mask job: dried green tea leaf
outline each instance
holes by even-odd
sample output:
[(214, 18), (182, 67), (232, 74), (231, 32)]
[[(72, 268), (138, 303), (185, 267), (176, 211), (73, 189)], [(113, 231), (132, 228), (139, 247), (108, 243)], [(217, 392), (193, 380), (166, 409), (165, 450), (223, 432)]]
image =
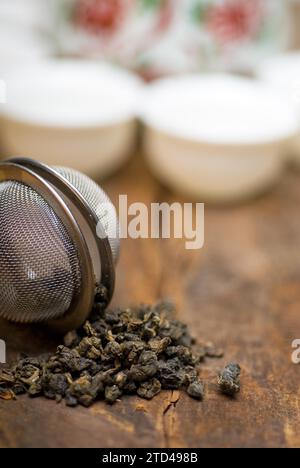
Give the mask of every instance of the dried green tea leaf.
[(240, 392), (240, 377), (241, 369), (239, 365), (235, 363), (231, 363), (223, 369), (220, 373), (218, 379), (218, 385), (221, 393), (225, 394), (229, 396), (233, 396), (239, 392)]
[(159, 393), (160, 393), (161, 389), (161, 384), (158, 379), (154, 378), (147, 382), (142, 383), (140, 387), (138, 388), (137, 393), (139, 397), (150, 400), (151, 399)]
[(187, 393), (193, 398), (200, 400), (202, 400), (204, 396), (204, 387), (201, 381), (197, 380), (196, 380), (190, 384), (187, 389)]
[[(51, 355), (33, 358), (23, 357), (12, 368), (0, 371), (0, 399), (13, 399), (17, 395), (25, 393), (32, 397), (42, 396), (60, 402), (64, 399), (66, 405), (72, 407), (79, 405), (88, 407), (98, 400), (103, 400), (112, 405), (125, 394), (135, 394), (145, 399), (151, 399), (163, 389), (172, 390), (185, 389), (191, 397), (202, 400), (204, 392), (203, 385), (198, 378), (199, 364), (207, 357), (218, 357), (222, 354), (210, 343), (204, 345), (195, 353), (192, 347), (194, 341), (186, 325), (175, 319), (174, 307), (168, 303), (161, 303), (153, 306), (143, 305), (133, 308), (106, 310), (107, 294), (104, 287), (98, 286), (96, 293), (95, 305), (89, 320), (80, 328), (67, 334), (62, 345)], [(220, 387), (222, 391), (232, 395), (239, 387), (239, 374), (232, 364), (220, 376)]]

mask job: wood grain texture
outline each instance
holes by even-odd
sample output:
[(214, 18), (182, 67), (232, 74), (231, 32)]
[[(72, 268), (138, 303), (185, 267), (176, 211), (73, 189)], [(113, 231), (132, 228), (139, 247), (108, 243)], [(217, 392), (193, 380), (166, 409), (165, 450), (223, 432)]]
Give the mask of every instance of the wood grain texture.
[[(0, 402), (0, 446), (5, 447), (227, 447), (300, 447), (300, 367), (291, 363), (291, 341), (300, 337), (300, 175), (290, 173), (272, 193), (245, 205), (225, 208), (206, 207), (206, 245), (202, 251), (186, 251), (182, 240), (127, 240), (123, 241), (114, 305), (124, 306), (138, 302), (151, 302), (164, 298), (173, 298), (178, 307), (178, 316), (189, 324), (196, 338), (212, 339), (227, 352), (222, 361), (207, 361), (202, 370), (202, 376), (206, 383), (205, 402), (196, 402), (180, 392), (164, 392), (151, 402), (128, 396), (111, 408), (100, 402), (88, 410), (83, 408), (71, 409), (47, 400), (22, 397), (15, 402)], [(115, 202), (119, 193), (127, 193), (130, 201), (185, 201), (160, 186), (149, 174), (141, 162), (137, 159), (105, 185)], [(0, 322), (0, 336), (7, 340), (11, 360), (20, 351), (33, 354), (54, 349), (60, 338), (38, 328), (25, 328)], [(243, 369), (242, 380), (243, 384), (242, 393), (233, 401), (217, 393), (216, 376), (219, 367), (232, 360), (239, 361)]]

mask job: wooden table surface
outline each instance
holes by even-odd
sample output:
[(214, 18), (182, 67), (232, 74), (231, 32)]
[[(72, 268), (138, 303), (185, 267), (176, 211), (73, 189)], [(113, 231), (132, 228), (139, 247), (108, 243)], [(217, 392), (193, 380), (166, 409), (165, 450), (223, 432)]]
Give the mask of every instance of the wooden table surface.
[[(127, 240), (123, 241), (114, 305), (123, 306), (140, 302), (151, 302), (164, 298), (172, 298), (178, 306), (178, 316), (189, 324), (195, 337), (212, 340), (225, 349), (226, 355), (222, 361), (207, 361), (202, 370), (202, 376), (206, 383), (205, 402), (194, 401), (181, 392), (164, 392), (150, 402), (128, 396), (112, 407), (100, 402), (88, 410), (83, 408), (70, 409), (51, 401), (21, 397), (15, 402), (0, 401), (0, 446), (7, 447), (228, 447), (300, 447), (300, 368), (291, 362), (291, 341), (300, 337), (300, 174), (289, 173), (272, 193), (246, 204), (227, 208), (206, 207), (206, 245), (202, 251), (186, 251), (182, 240)], [(115, 202), (119, 193), (127, 193), (130, 201), (183, 201), (160, 186), (151, 176), (138, 158), (104, 185)], [(11, 360), (19, 350), (33, 355), (54, 348), (59, 341), (59, 337), (51, 336), (43, 330), (19, 327), (0, 321), (0, 337), (6, 339)], [(233, 360), (238, 361), (243, 368), (241, 393), (234, 402), (217, 393), (216, 374), (219, 367)]]

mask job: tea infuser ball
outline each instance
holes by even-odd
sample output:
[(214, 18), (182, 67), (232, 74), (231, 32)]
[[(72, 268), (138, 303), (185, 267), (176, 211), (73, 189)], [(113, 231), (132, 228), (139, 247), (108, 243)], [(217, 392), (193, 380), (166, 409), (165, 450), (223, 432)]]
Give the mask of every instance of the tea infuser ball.
[(103, 190), (93, 181), (81, 173), (71, 169), (58, 167), (54, 168), (26, 158), (16, 158), (0, 163), (0, 317), (19, 323), (46, 323), (63, 330), (73, 329), (81, 325), (88, 317), (92, 309), (99, 285), (104, 287), (107, 303), (113, 297), (115, 280), (115, 265), (117, 261), (119, 249), (119, 226), (115, 208)]

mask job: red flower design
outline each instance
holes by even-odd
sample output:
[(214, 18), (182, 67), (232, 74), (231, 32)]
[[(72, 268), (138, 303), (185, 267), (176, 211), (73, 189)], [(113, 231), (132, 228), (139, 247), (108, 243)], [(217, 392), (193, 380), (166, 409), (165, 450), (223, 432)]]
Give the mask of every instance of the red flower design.
[(221, 5), (213, 7), (208, 13), (208, 26), (218, 40), (223, 43), (232, 42), (249, 38), (255, 36), (259, 30), (263, 16), (263, 7), (262, 0), (224, 0)]
[(89, 30), (94, 33), (109, 32), (113, 32), (119, 27), (123, 20), (127, 9), (128, 0), (77, 0), (75, 11), (75, 23), (84, 28)]
[(174, 5), (172, 1), (173, 0), (162, 0), (161, 2), (159, 14), (158, 21), (156, 28), (157, 33), (158, 32), (163, 32), (168, 29), (172, 21), (174, 12)]

